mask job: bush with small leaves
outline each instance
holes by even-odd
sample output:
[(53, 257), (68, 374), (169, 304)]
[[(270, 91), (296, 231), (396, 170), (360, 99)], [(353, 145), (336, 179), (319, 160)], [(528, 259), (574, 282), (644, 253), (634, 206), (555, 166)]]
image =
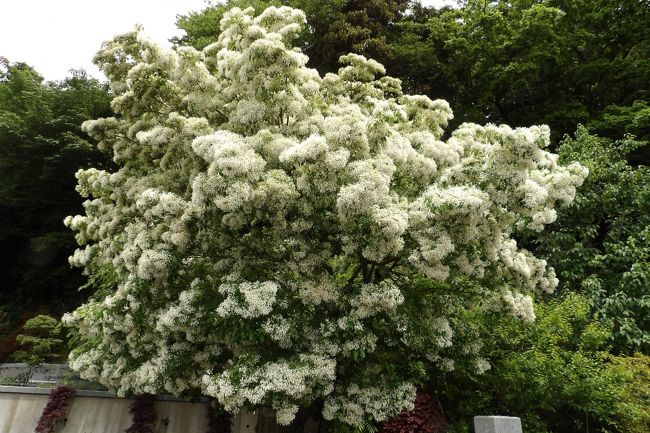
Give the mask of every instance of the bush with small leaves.
[(67, 354), (65, 344), (65, 338), (60, 321), (48, 315), (39, 315), (27, 321), (24, 326), (24, 333), (19, 334), (16, 339), (21, 348), (12, 355), (15, 361), (28, 363), (33, 365), (48, 361), (53, 361), (64, 359)]

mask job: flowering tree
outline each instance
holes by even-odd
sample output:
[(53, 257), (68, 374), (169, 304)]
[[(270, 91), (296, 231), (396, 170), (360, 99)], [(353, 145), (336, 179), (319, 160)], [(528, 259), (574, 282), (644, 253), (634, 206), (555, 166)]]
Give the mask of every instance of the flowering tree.
[(78, 191), (85, 197), (85, 215), (66, 218), (81, 246), (70, 260), (91, 274), (110, 268), (118, 280), (114, 294), (89, 302), (65, 318), (77, 326), (83, 341), (71, 355), (71, 366), (86, 378), (101, 382), (121, 394), (169, 392), (180, 395), (201, 393), (216, 397), (227, 410), (267, 404), (275, 408), (279, 424), (291, 423), (299, 407), (318, 405), (324, 417), (356, 425), (365, 420), (383, 420), (413, 406), (415, 382), (439, 368), (453, 368), (453, 353), (473, 360), (479, 370), (490, 367), (477, 356), (477, 344), (455, 345), (463, 322), (451, 320), (471, 302), (490, 309), (504, 309), (526, 321), (535, 319), (530, 293), (554, 290), (558, 280), (544, 261), (519, 248), (512, 237), (520, 228), (540, 230), (555, 219), (555, 205), (570, 202), (588, 171), (578, 164), (558, 166), (556, 156), (542, 149), (549, 143), (548, 127), (517, 128), (464, 124), (443, 141), (443, 129), (453, 114), (445, 101), (402, 94), (399, 80), (383, 76), (383, 65), (355, 54), (343, 56), (340, 72), (323, 77), (305, 66), (307, 58), (290, 45), (306, 21), (301, 10), (271, 7), (259, 15), (235, 8), (222, 18), (220, 39), (200, 52), (188, 47), (167, 52), (134, 32), (118, 36), (104, 45), (95, 60), (109, 78), (115, 95), (112, 105), (118, 116), (86, 122), (84, 128), (114, 155), (118, 171), (80, 170)]

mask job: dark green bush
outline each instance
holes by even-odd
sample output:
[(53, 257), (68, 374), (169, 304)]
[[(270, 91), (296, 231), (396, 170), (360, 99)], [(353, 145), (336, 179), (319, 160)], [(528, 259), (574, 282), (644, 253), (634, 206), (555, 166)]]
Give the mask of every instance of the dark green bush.
[(33, 365), (48, 361), (60, 361), (64, 359), (66, 355), (65, 343), (61, 323), (56, 319), (46, 315), (39, 315), (29, 320), (25, 323), (23, 333), (19, 334), (16, 339), (21, 344), (21, 348), (12, 355), (13, 359), (18, 362), (25, 362)]
[(476, 316), (479, 325), (490, 338), (485, 338), (485, 354), (493, 367), (481, 376), (463, 367), (448, 375), (440, 389), (452, 424), (450, 432), (471, 432), (473, 415), (505, 415), (522, 417), (523, 429), (528, 433), (619, 432), (641, 432), (647, 424), (650, 411), (647, 380), (649, 372), (648, 357), (617, 357), (610, 354), (609, 344), (613, 330), (612, 322), (602, 322), (592, 317), (592, 302), (585, 295), (569, 294), (563, 298), (537, 305), (537, 319), (531, 326), (504, 316), (485, 314)]

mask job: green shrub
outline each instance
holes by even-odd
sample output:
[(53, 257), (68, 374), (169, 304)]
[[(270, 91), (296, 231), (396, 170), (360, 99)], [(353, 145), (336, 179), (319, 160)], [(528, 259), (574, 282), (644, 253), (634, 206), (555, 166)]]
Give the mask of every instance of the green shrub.
[(18, 362), (25, 362), (33, 365), (48, 361), (55, 361), (60, 360), (65, 357), (65, 343), (60, 322), (56, 319), (46, 315), (39, 315), (27, 321), (24, 326), (24, 332), (17, 336), (16, 340), (21, 344), (21, 348), (13, 354), (14, 360)]
[(615, 422), (619, 430), (628, 433), (645, 433), (650, 432), (650, 356), (638, 353), (633, 356), (625, 357), (613, 357), (610, 368), (616, 374), (622, 376), (625, 380), (622, 391), (620, 394), (620, 405), (621, 411), (619, 419)]
[(648, 358), (641, 355), (633, 357), (614, 357), (608, 352), (613, 329), (611, 322), (602, 322), (592, 317), (592, 302), (584, 295), (568, 294), (564, 298), (537, 305), (537, 319), (531, 326), (507, 317), (487, 314), (478, 315), (479, 326), (491, 337), (486, 339), (485, 354), (493, 367), (481, 376), (461, 367), (449, 376), (440, 388), (452, 424), (450, 432), (471, 432), (472, 417), (476, 415), (507, 415), (521, 417), (524, 429), (527, 433), (556, 432), (633, 432), (650, 431), (646, 428), (650, 415)]
[(559, 150), (560, 161), (578, 161), (590, 170), (589, 176), (578, 191), (572, 205), (558, 210), (558, 220), (542, 233), (531, 235), (534, 239), (528, 247), (536, 254), (546, 259), (555, 270), (560, 280), (559, 293), (579, 291), (594, 300), (593, 309), (598, 316), (613, 323), (612, 343), (614, 351), (630, 354), (639, 351), (650, 355), (650, 225), (650, 167), (630, 165), (627, 160), (630, 154), (647, 144), (635, 140), (630, 135), (618, 141), (592, 135), (587, 129), (580, 127), (574, 138), (566, 138)]

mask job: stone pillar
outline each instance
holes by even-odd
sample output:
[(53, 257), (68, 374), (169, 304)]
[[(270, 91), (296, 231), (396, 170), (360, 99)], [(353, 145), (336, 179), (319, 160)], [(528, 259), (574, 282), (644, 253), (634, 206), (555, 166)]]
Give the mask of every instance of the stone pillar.
[(475, 433), (522, 433), (521, 419), (517, 417), (495, 416), (474, 416), (474, 425)]

